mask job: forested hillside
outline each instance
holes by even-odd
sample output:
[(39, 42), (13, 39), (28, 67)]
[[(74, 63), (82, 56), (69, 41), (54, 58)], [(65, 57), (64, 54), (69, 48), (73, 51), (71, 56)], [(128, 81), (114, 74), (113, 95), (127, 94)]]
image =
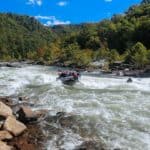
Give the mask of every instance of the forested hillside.
[(29, 54), (29, 57), (35, 55), (35, 52), (40, 51), (41, 48), (43, 48), (53, 40), (55, 35), (53, 34), (50, 28), (45, 27), (32, 17), (27, 16), (23, 16), (14, 14), (8, 14), (0, 14), (0, 58), (3, 59), (24, 59), (28, 57)]
[(149, 0), (145, 0), (139, 5), (133, 6), (129, 8), (129, 10), (122, 15), (115, 15), (109, 20), (104, 20), (98, 23), (94, 23), (74, 25), (63, 25), (51, 27), (45, 27), (32, 17), (16, 15), (12, 14), (0, 14), (0, 55), (1, 59), (5, 60), (16, 59), (23, 59), (44, 60), (50, 63), (57, 63), (57, 62), (72, 66), (72, 65), (79, 66), (86, 66), (92, 61), (97, 61), (101, 59), (106, 59), (110, 63), (121, 60), (134, 65), (138, 67), (143, 67), (148, 64), (150, 64), (150, 5)]

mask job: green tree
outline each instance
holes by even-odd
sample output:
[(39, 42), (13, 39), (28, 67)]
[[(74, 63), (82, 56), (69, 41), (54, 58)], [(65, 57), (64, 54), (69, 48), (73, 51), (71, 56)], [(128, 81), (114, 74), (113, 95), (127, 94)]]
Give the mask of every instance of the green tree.
[[(54, 62), (58, 62), (61, 58), (62, 54), (62, 52), (60, 48), (59, 44), (57, 41), (53, 43), (52, 42), (49, 46), (49, 50), (48, 48), (45, 54), (45, 57), (48, 57), (48, 59)], [(50, 57), (52, 58), (49, 58)]]
[(91, 50), (87, 49), (84, 50), (80, 51), (79, 50), (76, 54), (75, 56), (74, 54), (74, 63), (78, 64), (77, 65), (77, 66), (84, 67), (89, 65), (89, 64), (92, 60), (92, 55), (93, 55)]
[(129, 55), (127, 57), (128, 62), (132, 63), (137, 67), (141, 68), (145, 66), (148, 62), (148, 52), (146, 48), (142, 43), (138, 42), (129, 50)]
[(96, 53), (96, 60), (104, 59), (108, 59), (109, 55), (109, 49), (105, 48), (100, 48)]
[(116, 49), (112, 49), (111, 51), (110, 49), (109, 58), (109, 62), (112, 63), (115, 61), (119, 61), (121, 58), (119, 54)]

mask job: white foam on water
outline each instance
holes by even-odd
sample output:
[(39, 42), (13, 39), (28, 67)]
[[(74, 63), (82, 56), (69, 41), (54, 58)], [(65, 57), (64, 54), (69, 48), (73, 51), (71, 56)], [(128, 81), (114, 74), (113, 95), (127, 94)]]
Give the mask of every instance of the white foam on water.
[[(113, 78), (103, 77), (99, 77), (81, 76), (80, 82), (73, 86), (74, 87), (64, 86), (60, 81), (56, 81), (57, 73), (54, 68), (49, 67), (37, 66), (27, 66), (20, 68), (0, 68), (0, 96), (13, 95), (19, 95), (19, 94), (33, 98), (35, 103), (39, 105), (39, 108), (48, 108), (50, 112), (54, 114), (58, 112), (63, 111), (83, 116), (85, 120), (85, 126), (89, 128), (89, 132), (94, 132), (104, 139), (107, 145), (111, 148), (118, 148), (132, 150), (141, 150), (142, 148), (145, 150), (150, 149), (150, 78), (133, 78), (133, 83), (127, 83), (127, 77)], [(60, 145), (65, 149), (71, 149), (81, 140), (71, 133), (67, 133), (62, 140), (63, 140), (64, 144)], [(58, 148), (55, 148), (55, 138), (53, 142), (53, 150)], [(68, 140), (69, 136), (71, 141)]]
[[(82, 143), (83, 139), (77, 134), (75, 134), (70, 131), (64, 131), (63, 134), (62, 134), (59, 136), (55, 136), (54, 135), (53, 140), (50, 141), (47, 146), (48, 147), (47, 150), (57, 150), (61, 149), (68, 150), (74, 150), (76, 146), (78, 146)], [(57, 146), (56, 144), (57, 142)]]
[(114, 88), (125, 89), (134, 90), (149, 91), (150, 89), (150, 78), (132, 78), (133, 82), (131, 83), (127, 83), (127, 79), (128, 79), (127, 77), (117, 78), (113, 78), (97, 77), (93, 77), (83, 76), (81, 79), (82, 86), (83, 84), (85, 88), (96, 89), (116, 89)]

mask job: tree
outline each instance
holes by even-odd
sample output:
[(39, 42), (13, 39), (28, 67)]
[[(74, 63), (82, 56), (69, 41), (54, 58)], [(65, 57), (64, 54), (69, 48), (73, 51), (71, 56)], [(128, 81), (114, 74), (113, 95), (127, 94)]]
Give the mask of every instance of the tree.
[(109, 54), (109, 62), (112, 63), (115, 61), (119, 61), (120, 60), (120, 56), (116, 49), (112, 49)]
[(45, 58), (47, 54), (47, 57), (52, 57), (48, 59), (54, 62), (58, 62), (61, 58), (62, 52), (59, 46), (59, 44), (56, 40), (56, 42), (50, 44), (49, 47), (50, 48), (46, 51)]
[(96, 27), (94, 25), (86, 24), (84, 25), (83, 25), (82, 29), (79, 34), (77, 38), (77, 41), (79, 45), (81, 48), (82, 49), (90, 49), (97, 50), (100, 46), (100, 41), (98, 36)]
[(136, 67), (141, 68), (145, 66), (148, 62), (148, 52), (146, 48), (142, 43), (138, 42), (129, 50), (129, 55), (127, 57), (129, 63), (133, 63)]
[(79, 43), (72, 43), (74, 44), (70, 44), (65, 47), (64, 48), (62, 53), (62, 57), (64, 58), (62, 58), (64, 62), (67, 62), (69, 64), (73, 64), (77, 63), (75, 60), (75, 55), (76, 57), (77, 53), (80, 49), (79, 45), (77, 44)]
[(104, 59), (108, 59), (109, 53), (109, 49), (103, 48), (101, 48), (97, 51), (96, 56), (96, 60)]
[(135, 35), (134, 39), (135, 39), (141, 42), (148, 48), (150, 48), (150, 20), (143, 20), (140, 24), (136, 29)]
[(92, 51), (88, 49), (84, 49), (86, 50), (79, 51), (75, 54), (77, 55), (74, 55), (74, 63), (78, 64), (77, 65), (77, 66), (82, 67), (88, 66), (89, 64), (92, 60)]

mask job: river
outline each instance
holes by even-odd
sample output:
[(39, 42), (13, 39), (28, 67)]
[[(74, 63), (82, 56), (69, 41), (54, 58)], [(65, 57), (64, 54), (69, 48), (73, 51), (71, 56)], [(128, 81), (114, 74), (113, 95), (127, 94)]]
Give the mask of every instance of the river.
[[(57, 68), (53, 67), (41, 66), (35, 66), (25, 65), (20, 68), (16, 68), (0, 67), (0, 96), (26, 96), (32, 99), (34, 103), (38, 104), (39, 108), (45, 109), (44, 108), (48, 109), (51, 114), (55, 114), (58, 112), (65, 112), (70, 113), (84, 117), (85, 126), (92, 132), (105, 141), (105, 142), (109, 149), (118, 148), (125, 150), (150, 150), (150, 78), (133, 78), (133, 83), (126, 83), (127, 78), (125, 77), (120, 78), (98, 77), (82, 75), (79, 83), (71, 87), (71, 86), (62, 85), (61, 81), (56, 81), (57, 73)], [(69, 150), (73, 149), (73, 146), (80, 143), (79, 137), (70, 133), (66, 133), (66, 137), (64, 139), (64, 149)], [(50, 140), (48, 148), (50, 150), (53, 146), (55, 150), (54, 143)]]

